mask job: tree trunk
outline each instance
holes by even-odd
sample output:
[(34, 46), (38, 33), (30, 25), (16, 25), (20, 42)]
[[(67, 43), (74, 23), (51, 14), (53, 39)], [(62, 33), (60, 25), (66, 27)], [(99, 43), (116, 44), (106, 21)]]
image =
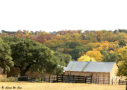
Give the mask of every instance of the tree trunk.
[(23, 70), (20, 71), (20, 76), (25, 76), (25, 73), (27, 73)]

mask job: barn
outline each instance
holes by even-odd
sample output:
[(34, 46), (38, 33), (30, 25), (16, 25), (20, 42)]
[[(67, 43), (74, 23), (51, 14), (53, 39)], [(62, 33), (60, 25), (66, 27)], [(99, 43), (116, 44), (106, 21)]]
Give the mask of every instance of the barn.
[(116, 78), (116, 79), (119, 77), (116, 77), (116, 73), (118, 68), (115, 62), (94, 62), (90, 61), (90, 62), (74, 61), (70, 61), (65, 71), (65, 75), (71, 75), (69, 74), (73, 75), (88, 76), (92, 76), (92, 83), (103, 84), (112, 84), (112, 79)]

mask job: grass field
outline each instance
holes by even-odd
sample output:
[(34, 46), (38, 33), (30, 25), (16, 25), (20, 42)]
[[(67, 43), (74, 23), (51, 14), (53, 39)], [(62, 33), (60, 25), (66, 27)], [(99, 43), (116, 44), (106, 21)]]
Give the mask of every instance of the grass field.
[[(20, 82), (19, 84), (19, 82), (15, 83), (9, 82), (0, 82), (0, 90), (121, 90), (126, 90), (126, 85), (103, 85), (93, 84), (89, 84), (73, 83), (29, 83), (25, 82), (24, 84), (24, 82)], [(4, 88), (2, 89), (2, 85)], [(13, 88), (14, 87), (16, 88)]]

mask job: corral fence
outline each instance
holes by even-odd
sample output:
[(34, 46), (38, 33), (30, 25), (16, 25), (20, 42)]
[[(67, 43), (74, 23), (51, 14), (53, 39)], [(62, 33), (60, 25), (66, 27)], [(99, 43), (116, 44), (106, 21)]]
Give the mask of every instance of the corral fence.
[(38, 77), (26, 76), (22, 76), (18, 77), (18, 81), (21, 82), (19, 81), (32, 82), (52, 82), (58, 79), (55, 77), (57, 77), (56, 74), (55, 76), (46, 76)]
[(112, 82), (112, 85), (126, 85), (127, 81), (127, 80), (122, 80), (117, 78), (113, 78), (111, 82)]
[(126, 85), (127, 81), (123, 80), (119, 80), (118, 84), (121, 85)]
[(92, 83), (92, 76), (84, 76), (70, 75), (57, 75), (56, 80), (53, 80), (53, 82), (59, 82), (72, 83)]
[(49, 76), (37, 77), (33, 77), (35, 78), (28, 76), (22, 76), (18, 77), (18, 81), (34, 82), (35, 82), (37, 81), (35, 80), (40, 78), (41, 82), (54, 82), (52, 83), (58, 82), (71, 83), (92, 83), (92, 76), (83, 76), (69, 75), (58, 75), (58, 74), (54, 76)]
[[(35, 82), (36, 79), (39, 79), (39, 77), (35, 77), (27, 76), (20, 76), (19, 78), (18, 76), (18, 81), (22, 81), (29, 82)], [(41, 80), (42, 83), (42, 78), (40, 78)]]
[[(57, 82), (72, 83), (87, 83), (102, 84), (109, 84), (110, 79), (105, 77), (98, 77), (86, 76), (72, 75), (57, 75), (59, 74), (52, 76), (35, 77), (29, 76), (22, 76), (18, 77), (18, 81), (34, 82), (37, 82), (37, 79), (41, 80), (39, 81), (42, 82), (53, 82), (53, 83)], [(126, 85), (127, 81), (127, 80), (122, 80), (115, 78), (116, 79), (112, 79), (111, 84), (114, 85)]]

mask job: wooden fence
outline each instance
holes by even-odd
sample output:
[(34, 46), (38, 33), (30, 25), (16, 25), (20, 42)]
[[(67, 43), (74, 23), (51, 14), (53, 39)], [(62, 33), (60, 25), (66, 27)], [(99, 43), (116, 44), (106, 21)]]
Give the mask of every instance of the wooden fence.
[(121, 85), (126, 85), (127, 81), (121, 80), (119, 78), (119, 80), (118, 84)]
[(59, 82), (72, 83), (92, 83), (92, 76), (83, 76), (69, 75), (57, 75), (56, 80), (52, 81), (55, 82)]
[(97, 84), (109, 84), (109, 79), (110, 81), (109, 77), (101, 77), (97, 76), (99, 77), (92, 77), (92, 83)]
[(117, 79), (112, 79), (111, 84), (114, 85), (126, 85), (127, 81), (127, 80), (122, 80), (115, 78)]

